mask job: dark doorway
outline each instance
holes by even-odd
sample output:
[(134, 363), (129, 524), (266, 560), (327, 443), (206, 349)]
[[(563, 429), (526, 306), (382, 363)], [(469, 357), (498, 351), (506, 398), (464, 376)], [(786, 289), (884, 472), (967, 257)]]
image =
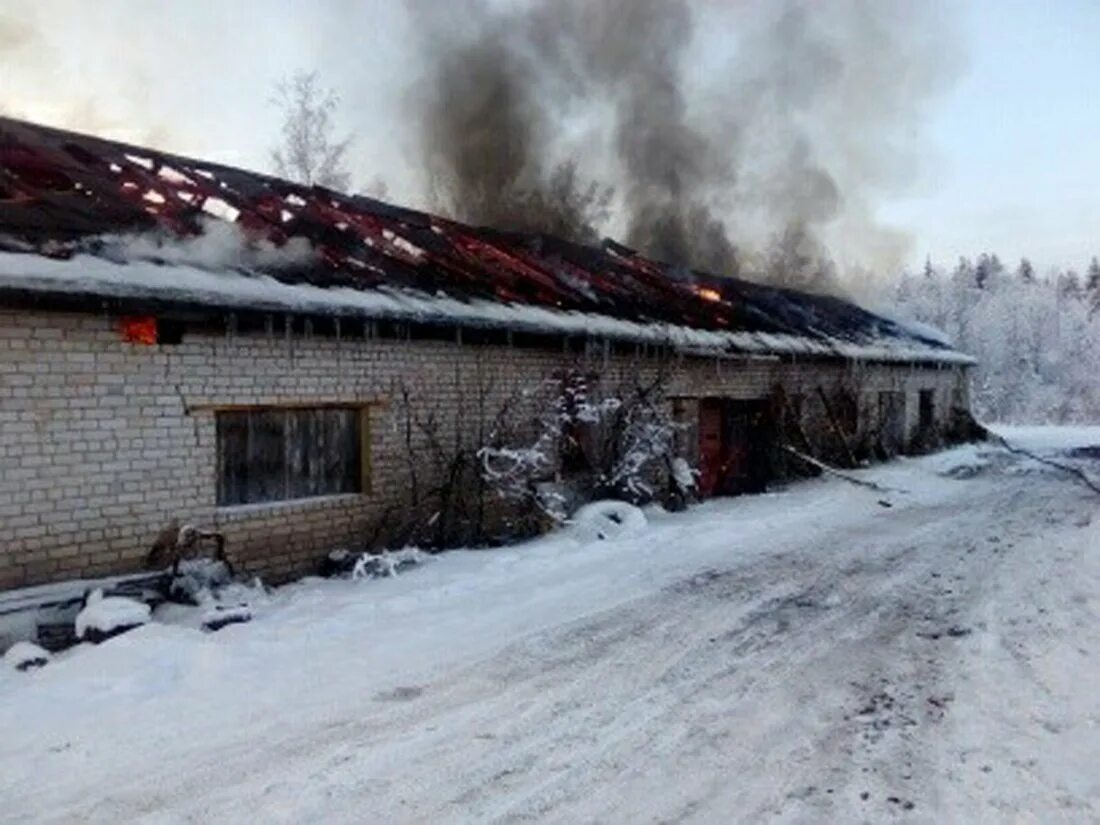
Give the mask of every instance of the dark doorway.
[(699, 406), (700, 470), (699, 489), (703, 496), (728, 495), (762, 491), (771, 475), (771, 455), (774, 439), (766, 400), (737, 401), (717, 398), (701, 399)]
[(931, 430), (934, 424), (935, 416), (935, 411), (934, 390), (930, 389), (923, 389), (919, 391), (919, 421), (918, 425), (922, 432)]
[(887, 455), (895, 455), (901, 452), (905, 445), (906, 397), (904, 392), (892, 391), (884, 391), (879, 393), (879, 417), (881, 445)]

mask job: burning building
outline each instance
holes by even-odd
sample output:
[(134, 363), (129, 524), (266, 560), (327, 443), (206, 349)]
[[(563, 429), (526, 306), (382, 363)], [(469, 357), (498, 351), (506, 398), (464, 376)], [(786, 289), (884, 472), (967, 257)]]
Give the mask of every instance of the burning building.
[(957, 434), (968, 417), (967, 358), (929, 331), (907, 327), (835, 297), (807, 294), (662, 264), (615, 243), (585, 246), (548, 236), (475, 227), (377, 201), (9, 119), (0, 119), (0, 429), (4, 472), (0, 478), (0, 589), (139, 568), (161, 529), (173, 520), (213, 526), (225, 535), (233, 560), (243, 569), (279, 579), (309, 571), (330, 548), (390, 541), (401, 533), (393, 514), (421, 506), (455, 466), (439, 459), (445, 444), (485, 442), (500, 416), (528, 414), (508, 404), (530, 387), (580, 376), (591, 387), (616, 385), (628, 376), (661, 376), (660, 404), (677, 422), (677, 448), (697, 469), (702, 496), (751, 489), (766, 480), (764, 451), (788, 442), (803, 453), (854, 460), (932, 445)]

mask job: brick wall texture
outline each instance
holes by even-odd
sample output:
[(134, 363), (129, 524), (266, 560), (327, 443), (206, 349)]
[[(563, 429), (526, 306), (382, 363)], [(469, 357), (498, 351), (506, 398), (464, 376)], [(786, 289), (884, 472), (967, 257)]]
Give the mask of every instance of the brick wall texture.
[[(145, 346), (123, 341), (117, 319), (106, 315), (0, 311), (0, 589), (139, 569), (156, 535), (172, 518), (225, 531), (232, 559), (245, 570), (276, 581), (313, 570), (326, 550), (361, 541), (386, 510), (401, 506), (410, 489), (406, 409), (468, 439), (483, 431), (475, 422), (497, 412), (505, 400), (565, 369), (580, 368), (608, 383), (628, 374), (653, 373), (660, 359), (650, 350), (613, 353), (595, 344), (580, 355), (560, 350), (465, 344), (447, 341), (378, 339), (365, 335), (313, 336), (302, 331), (240, 334), (187, 332), (180, 344)], [(288, 404), (361, 404), (369, 407), (370, 483), (364, 494), (227, 508), (217, 507), (215, 407)], [(805, 392), (807, 429), (827, 426), (813, 402), (815, 388), (855, 382), (861, 393), (861, 426), (873, 426), (876, 393), (886, 389), (907, 392), (907, 429), (916, 430), (918, 389), (935, 390), (937, 418), (968, 402), (965, 372), (957, 368), (805, 363), (675, 356), (668, 368), (668, 395), (679, 397), (676, 408), (690, 425), (698, 397), (761, 398), (781, 382), (788, 392)], [(690, 454), (693, 438), (689, 428), (684, 440)]]

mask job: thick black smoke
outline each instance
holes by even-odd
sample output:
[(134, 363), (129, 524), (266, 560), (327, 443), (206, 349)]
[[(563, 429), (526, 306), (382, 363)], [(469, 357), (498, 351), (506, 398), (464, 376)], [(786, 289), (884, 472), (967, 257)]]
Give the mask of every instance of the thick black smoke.
[(466, 221), (508, 229), (545, 232), (589, 243), (598, 237), (594, 226), (605, 218), (611, 190), (579, 180), (576, 163), (567, 159), (551, 165), (550, 156), (554, 127), (540, 69), (531, 53), (523, 48), (525, 37), (510, 28), (514, 22), (471, 4), (469, 11), (479, 21), (475, 32), (466, 38), (453, 38), (439, 20), (431, 20), (427, 35), (433, 63), (418, 99), (422, 147), (432, 176), (437, 198), (448, 212)]
[(669, 263), (822, 289), (834, 273), (825, 238), (844, 244), (843, 255), (873, 266), (895, 266), (905, 253), (905, 235), (875, 224), (874, 202), (910, 183), (917, 158), (912, 140), (925, 105), (953, 73), (952, 38), (938, 6), (843, 0), (822, 4), (792, 0), (731, 4), (685, 0), (531, 0), (517, 6), (471, 0), (446, 13), (436, 4), (413, 5), (423, 33), (422, 51), (427, 68), (416, 102), (421, 145), (441, 205), (462, 220), (591, 240), (609, 227), (624, 235), (627, 243)]

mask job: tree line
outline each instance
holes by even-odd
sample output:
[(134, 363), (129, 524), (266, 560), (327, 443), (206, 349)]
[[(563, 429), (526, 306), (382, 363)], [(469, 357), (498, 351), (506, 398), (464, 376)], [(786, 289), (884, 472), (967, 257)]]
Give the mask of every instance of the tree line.
[(975, 415), (984, 420), (1018, 423), (1076, 423), (1100, 420), (1100, 262), (1094, 256), (1083, 275), (1073, 269), (1054, 269), (1041, 276), (1026, 258), (1014, 267), (1007, 267), (995, 254), (982, 254), (976, 259), (963, 258), (949, 271), (928, 261), (921, 272), (903, 274), (890, 297), (899, 315), (940, 328), (959, 350), (972, 354), (977, 360), (972, 385)]

